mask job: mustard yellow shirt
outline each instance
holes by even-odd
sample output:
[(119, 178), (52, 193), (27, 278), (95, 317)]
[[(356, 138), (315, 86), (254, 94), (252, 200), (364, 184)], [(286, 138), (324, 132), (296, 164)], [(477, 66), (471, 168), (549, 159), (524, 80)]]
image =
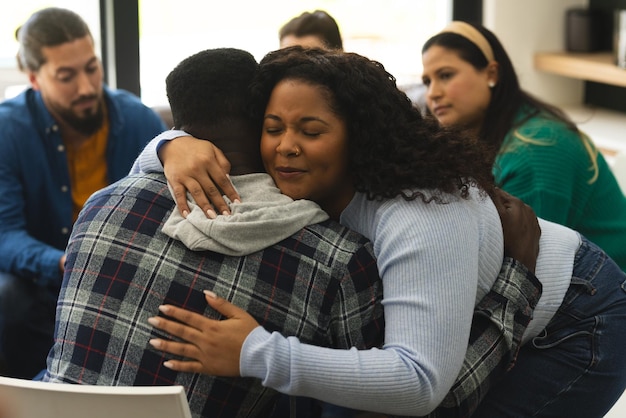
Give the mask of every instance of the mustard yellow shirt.
[(109, 129), (109, 122), (106, 116), (101, 129), (85, 141), (80, 144), (72, 143), (66, 143), (66, 148), (68, 163), (71, 186), (71, 190), (73, 205), (73, 221), (76, 221), (79, 213), (87, 199), (95, 192), (108, 185), (106, 152)]

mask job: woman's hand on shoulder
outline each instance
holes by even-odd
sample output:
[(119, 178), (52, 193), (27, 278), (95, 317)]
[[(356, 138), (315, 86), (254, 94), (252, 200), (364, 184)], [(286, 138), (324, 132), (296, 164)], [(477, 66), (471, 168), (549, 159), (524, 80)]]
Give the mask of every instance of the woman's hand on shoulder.
[(224, 194), (232, 201), (240, 199), (229, 178), (230, 164), (222, 152), (214, 144), (207, 140), (197, 139), (191, 136), (183, 136), (169, 141), (159, 149), (159, 155), (164, 167), (164, 173), (174, 193), (174, 198), (182, 216), (186, 217), (190, 210), (187, 204), (186, 192), (190, 193), (196, 203), (208, 217), (214, 218), (216, 214), (230, 213), (229, 207), (223, 197)]
[(155, 349), (186, 358), (188, 360), (169, 360), (164, 362), (164, 366), (177, 371), (199, 373), (220, 376), (240, 376), (239, 364), (241, 349), (246, 338), (259, 324), (253, 317), (243, 310), (210, 292), (205, 292), (205, 298), (210, 306), (227, 318), (222, 320), (215, 320), (196, 313), (169, 305), (164, 305), (159, 308), (161, 312), (172, 319), (161, 317), (153, 317), (148, 320), (150, 324), (184, 341), (170, 341), (157, 338), (149, 341)]

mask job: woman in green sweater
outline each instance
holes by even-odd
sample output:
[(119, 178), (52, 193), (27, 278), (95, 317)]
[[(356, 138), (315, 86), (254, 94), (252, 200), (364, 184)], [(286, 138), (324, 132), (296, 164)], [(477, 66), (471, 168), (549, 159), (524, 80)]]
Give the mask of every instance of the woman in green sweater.
[(559, 109), (534, 98), (521, 89), (511, 61), (500, 42), (492, 32), (481, 26), (455, 21), (425, 43), (422, 50), (423, 64), (423, 82), (427, 86), (426, 101), (430, 113), (444, 126), (463, 126), (493, 146), (494, 174), (500, 187), (523, 200), (534, 209), (538, 216), (576, 230), (601, 247), (626, 271), (626, 199), (607, 163), (590, 139)]

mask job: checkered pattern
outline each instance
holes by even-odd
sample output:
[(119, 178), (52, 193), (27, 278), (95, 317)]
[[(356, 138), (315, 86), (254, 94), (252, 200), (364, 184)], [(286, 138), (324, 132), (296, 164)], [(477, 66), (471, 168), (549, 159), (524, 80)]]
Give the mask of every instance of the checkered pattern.
[(161, 225), (175, 207), (163, 175), (129, 176), (93, 195), (87, 203), (75, 225), (67, 252), (66, 272), (57, 310), (55, 345), (48, 360), (48, 380), (97, 385), (182, 385), (186, 388), (191, 409), (195, 417), (222, 417), (261, 416), (271, 409), (277, 393), (251, 378), (217, 378), (175, 372), (161, 366), (167, 356), (151, 348), (148, 342), (153, 337), (169, 337), (150, 326), (146, 319), (157, 314), (159, 305), (166, 303), (186, 308), (214, 318), (219, 316), (206, 305), (202, 291), (211, 290), (249, 312), (268, 330), (298, 336), (302, 342), (337, 348), (380, 346), (383, 338), (382, 290), (371, 244), (361, 236), (330, 221), (308, 227), (297, 234), (269, 248), (245, 257), (230, 257), (206, 251), (194, 252), (161, 233)]
[(499, 275), (490, 292), (481, 300), (474, 313), (469, 345), (461, 371), (449, 393), (437, 409), (427, 417), (433, 418), (452, 417), (470, 417), (489, 390), (506, 371), (513, 367), (518, 353), (523, 335), (532, 317), (532, 313), (541, 295), (542, 286), (538, 279), (520, 263), (510, 258), (506, 258)]

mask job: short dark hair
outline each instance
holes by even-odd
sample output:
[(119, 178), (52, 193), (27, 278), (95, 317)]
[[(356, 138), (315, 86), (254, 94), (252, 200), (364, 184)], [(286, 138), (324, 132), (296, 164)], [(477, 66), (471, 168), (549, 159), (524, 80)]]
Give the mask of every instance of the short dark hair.
[(318, 36), (329, 49), (343, 49), (342, 39), (339, 28), (334, 18), (324, 10), (316, 10), (313, 12), (305, 12), (291, 20), (281, 27), (279, 31), (279, 39), (282, 40), (285, 36), (292, 35), (298, 37), (302, 37), (311, 35)]
[(219, 48), (201, 51), (181, 61), (169, 74), (166, 78), (166, 91), (170, 106), (175, 127), (179, 128), (184, 127), (188, 133), (194, 134), (194, 127), (204, 130), (235, 123), (240, 124), (245, 122), (248, 126), (256, 120), (252, 118), (248, 106), (250, 98), (249, 87), (256, 73), (258, 66), (256, 60), (249, 52), (233, 48)]
[(18, 67), (22, 70), (38, 71), (46, 60), (41, 50), (45, 47), (52, 47), (88, 36), (93, 40), (92, 35), (86, 22), (76, 13), (68, 9), (53, 7), (36, 11), (24, 24), (17, 28), (15, 34), (19, 44), (19, 51), (17, 56)]

